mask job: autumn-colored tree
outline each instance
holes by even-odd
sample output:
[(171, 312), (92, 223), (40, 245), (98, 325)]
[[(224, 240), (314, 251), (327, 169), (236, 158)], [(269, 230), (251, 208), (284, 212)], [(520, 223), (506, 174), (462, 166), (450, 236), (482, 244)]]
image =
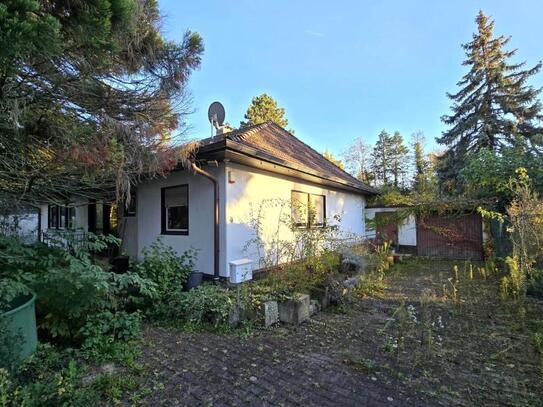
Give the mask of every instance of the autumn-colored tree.
[(336, 158), (334, 154), (330, 151), (327, 149), (325, 149), (325, 150), (323, 153), (324, 158), (331, 162), (341, 169), (344, 170), (345, 168), (344, 162), (340, 159)]

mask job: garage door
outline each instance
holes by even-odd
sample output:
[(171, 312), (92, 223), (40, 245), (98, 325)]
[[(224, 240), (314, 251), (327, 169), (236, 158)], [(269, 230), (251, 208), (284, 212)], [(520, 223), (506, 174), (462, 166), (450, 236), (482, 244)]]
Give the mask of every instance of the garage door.
[(463, 215), (431, 216), (423, 218), (417, 219), (417, 249), (418, 255), (444, 258), (451, 259), (462, 259), (483, 260), (482, 223), (480, 216), (476, 214), (465, 214)]

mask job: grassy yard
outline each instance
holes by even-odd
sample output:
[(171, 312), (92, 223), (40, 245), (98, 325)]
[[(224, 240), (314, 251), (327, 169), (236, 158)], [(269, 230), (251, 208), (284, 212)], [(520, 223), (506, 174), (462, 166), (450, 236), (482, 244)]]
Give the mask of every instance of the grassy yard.
[(414, 392), (440, 404), (456, 405), (540, 405), (543, 392), (543, 358), (541, 346), (536, 344), (536, 332), (543, 333), (543, 303), (531, 299), (521, 302), (501, 299), (499, 287), (499, 274), (480, 271), (481, 264), (470, 265), (463, 262), (415, 260), (393, 266), (386, 280), (386, 288), (379, 298), (362, 299), (346, 318), (337, 316), (337, 325), (348, 339), (342, 344), (344, 355), (352, 364), (372, 374), (395, 378)]
[(315, 316), (311, 321), (298, 326), (281, 326), (268, 329), (255, 329), (230, 334), (184, 332), (172, 329), (149, 328), (146, 332), (146, 343), (143, 360), (154, 374), (144, 378), (140, 387), (149, 389), (149, 395), (140, 400), (143, 404), (190, 405), (396, 405), (400, 406), (441, 405), (495, 405), (540, 406), (543, 392), (542, 354), (535, 349), (534, 333), (543, 331), (543, 304), (529, 298), (523, 303), (501, 300), (498, 275), (482, 275), (474, 263), (471, 274), (469, 265), (451, 262), (414, 259), (391, 268), (387, 273), (386, 288), (340, 309), (332, 308)]

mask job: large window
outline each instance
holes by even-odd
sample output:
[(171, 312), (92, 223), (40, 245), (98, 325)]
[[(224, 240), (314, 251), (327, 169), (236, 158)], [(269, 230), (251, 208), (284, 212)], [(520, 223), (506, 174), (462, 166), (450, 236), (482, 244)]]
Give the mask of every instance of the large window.
[(180, 234), (187, 235), (189, 230), (188, 213), (188, 185), (181, 185), (172, 187), (162, 188), (162, 234)]
[(75, 228), (75, 207), (70, 206), (48, 205), (48, 229), (71, 229)]
[(292, 218), (296, 226), (303, 227), (322, 227), (325, 225), (326, 211), (325, 196), (306, 193), (298, 191), (292, 191), (291, 194), (292, 214)]

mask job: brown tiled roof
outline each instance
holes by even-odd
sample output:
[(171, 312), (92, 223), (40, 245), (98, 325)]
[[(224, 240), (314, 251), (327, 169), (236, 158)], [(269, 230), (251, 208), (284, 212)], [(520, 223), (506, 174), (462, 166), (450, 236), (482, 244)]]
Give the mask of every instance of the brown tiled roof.
[(200, 146), (204, 146), (225, 140), (226, 139), (255, 150), (259, 152), (259, 157), (279, 160), (291, 164), (296, 168), (305, 168), (312, 172), (315, 172), (326, 178), (332, 179), (338, 179), (363, 191), (369, 193), (376, 193), (374, 189), (363, 183), (340, 168), (328, 160), (321, 154), (275, 123), (269, 121), (264, 123), (235, 130), (225, 134), (202, 140)]

